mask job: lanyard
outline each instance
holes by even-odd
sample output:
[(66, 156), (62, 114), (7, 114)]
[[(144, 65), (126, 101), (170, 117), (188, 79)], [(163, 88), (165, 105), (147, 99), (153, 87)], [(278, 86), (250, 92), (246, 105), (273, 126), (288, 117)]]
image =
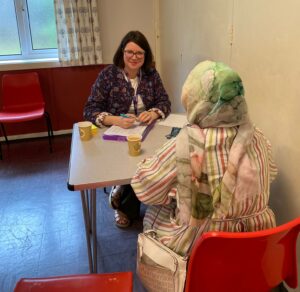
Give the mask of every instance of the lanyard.
[(138, 96), (135, 94), (133, 97), (133, 102), (134, 110), (136, 117), (138, 114), (138, 110), (137, 106), (138, 102)]
[[(138, 99), (137, 90), (139, 83), (141, 79), (142, 73), (140, 69), (138, 76), (136, 77), (137, 79), (135, 83), (130, 80), (131, 86), (132, 86), (134, 90), (134, 94), (132, 98), (133, 105), (135, 114), (136, 116), (138, 113)], [(123, 71), (124, 77), (125, 78), (128, 83), (129, 81), (128, 77), (125, 71)]]

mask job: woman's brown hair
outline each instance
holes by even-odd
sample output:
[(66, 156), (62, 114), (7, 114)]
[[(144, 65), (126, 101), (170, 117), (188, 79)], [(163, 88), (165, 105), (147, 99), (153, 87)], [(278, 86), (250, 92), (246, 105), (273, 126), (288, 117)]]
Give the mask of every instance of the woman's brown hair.
[(145, 51), (144, 60), (144, 65), (143, 63), (142, 68), (144, 71), (148, 71), (152, 66), (153, 68), (153, 55), (149, 44), (146, 38), (141, 32), (137, 31), (129, 31), (123, 38), (113, 58), (113, 63), (117, 66), (121, 68), (125, 67), (123, 56), (125, 47), (129, 42), (133, 42), (139, 46)]

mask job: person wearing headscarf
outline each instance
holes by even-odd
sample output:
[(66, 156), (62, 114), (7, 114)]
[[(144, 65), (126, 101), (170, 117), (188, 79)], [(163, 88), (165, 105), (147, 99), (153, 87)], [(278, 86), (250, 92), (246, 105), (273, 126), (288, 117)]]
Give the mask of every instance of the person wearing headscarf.
[(153, 156), (143, 160), (139, 165), (131, 183), (138, 199), (149, 206), (146, 211), (144, 219), (144, 231), (151, 229), (156, 232), (157, 239), (180, 255), (185, 255), (195, 236), (209, 230), (234, 232), (255, 231), (275, 227), (275, 217), (268, 205), (270, 190), (270, 184), (277, 175), (277, 169), (272, 157), (270, 143), (261, 131), (253, 125), (249, 118), (242, 80), (236, 72), (222, 62), (204, 61), (195, 66), (187, 77), (182, 89), (181, 101), (186, 111), (189, 124), (182, 128), (178, 136), (165, 143)]

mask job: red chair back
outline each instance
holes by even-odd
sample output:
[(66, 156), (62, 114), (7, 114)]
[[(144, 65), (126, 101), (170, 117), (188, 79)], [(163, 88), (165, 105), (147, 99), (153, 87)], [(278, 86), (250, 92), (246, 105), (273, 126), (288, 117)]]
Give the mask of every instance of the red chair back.
[(271, 229), (255, 232), (234, 233), (224, 232), (207, 232), (198, 238), (192, 250), (188, 266), (185, 292), (195, 292), (199, 291), (212, 292), (220, 291), (225, 292), (260, 292), (269, 291), (283, 281), (292, 288), (297, 288), (297, 267), (296, 244), (300, 228), (300, 217), (288, 223)]
[(2, 78), (2, 109), (5, 110), (14, 109), (15, 111), (18, 107), (21, 111), (24, 108), (31, 108), (36, 106), (38, 107), (45, 104), (37, 72), (27, 72), (29, 73), (4, 74)]
[(96, 292), (100, 291), (119, 292), (132, 292), (133, 286), (133, 272), (117, 272), (119, 273), (96, 274), (74, 275), (44, 278), (33, 278), (23, 279), (19, 280), (14, 290), (14, 292), (84, 292)]

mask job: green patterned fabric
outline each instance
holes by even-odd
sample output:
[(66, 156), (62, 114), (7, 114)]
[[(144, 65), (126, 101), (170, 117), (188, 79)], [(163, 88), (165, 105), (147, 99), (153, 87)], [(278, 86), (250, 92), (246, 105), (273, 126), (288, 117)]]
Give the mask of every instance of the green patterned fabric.
[(239, 76), (236, 72), (226, 65), (220, 62), (205, 61), (200, 63), (192, 69), (186, 80), (182, 90), (182, 101), (187, 111), (188, 121), (192, 124), (198, 124), (201, 128), (216, 127), (230, 127), (242, 124), (248, 120), (247, 112), (247, 106), (244, 97), (244, 90), (241, 78)]
[[(182, 101), (187, 111), (188, 120), (193, 126), (184, 127), (178, 137), (176, 147), (177, 162), (180, 200), (179, 204), (181, 211), (181, 220), (190, 225), (197, 225), (204, 219), (208, 217), (226, 217), (231, 204), (237, 178), (234, 171), (239, 168), (240, 160), (245, 154), (247, 146), (251, 141), (254, 129), (248, 118), (243, 86), (242, 81), (238, 74), (228, 66), (219, 62), (206, 61), (200, 63), (191, 71), (184, 84), (182, 94)], [(221, 164), (225, 156), (219, 154), (225, 149), (226, 154), (230, 153), (231, 160), (227, 170), (221, 170)], [(226, 136), (224, 130), (216, 131), (215, 128), (226, 128)], [(225, 138), (227, 143), (224, 149), (222, 145)]]

